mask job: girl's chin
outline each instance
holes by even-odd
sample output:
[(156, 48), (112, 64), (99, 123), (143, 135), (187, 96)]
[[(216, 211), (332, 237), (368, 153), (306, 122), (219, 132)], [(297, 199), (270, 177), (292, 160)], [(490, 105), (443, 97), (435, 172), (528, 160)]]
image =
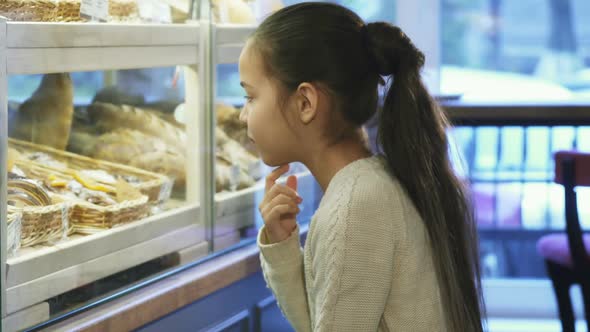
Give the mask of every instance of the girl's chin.
[(271, 167), (278, 167), (289, 163), (292, 161), (282, 160), (284, 159), (273, 158), (259, 151), (259, 155), (263, 162), (265, 164)]
[(271, 159), (265, 158), (261, 156), (263, 163), (270, 167), (277, 167), (282, 165)]

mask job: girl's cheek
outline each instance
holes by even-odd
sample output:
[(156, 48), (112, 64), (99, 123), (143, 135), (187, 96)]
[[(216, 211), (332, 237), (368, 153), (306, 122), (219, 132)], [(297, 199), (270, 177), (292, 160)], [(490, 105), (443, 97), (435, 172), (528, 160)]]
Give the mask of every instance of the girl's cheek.
[(248, 124), (248, 105), (245, 105), (240, 112), (239, 116), (239, 120), (244, 123)]
[(259, 134), (258, 122), (258, 115), (256, 112), (252, 112), (252, 108), (248, 114), (247, 123), (248, 133), (253, 136), (252, 138), (256, 139), (256, 135)]

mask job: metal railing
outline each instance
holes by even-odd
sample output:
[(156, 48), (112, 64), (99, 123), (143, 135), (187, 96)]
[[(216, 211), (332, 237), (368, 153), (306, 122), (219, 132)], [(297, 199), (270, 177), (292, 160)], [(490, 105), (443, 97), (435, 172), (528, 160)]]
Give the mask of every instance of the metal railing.
[[(590, 151), (590, 106), (582, 104), (545, 104), (541, 105), (527, 104), (514, 105), (504, 104), (467, 104), (459, 102), (447, 102), (442, 105), (455, 127), (450, 130), (449, 134), (454, 146), (453, 155), (457, 169), (471, 185), (472, 198), (475, 206), (480, 238), (480, 249), (484, 277), (516, 278), (521, 277), (545, 278), (545, 271), (542, 259), (536, 254), (536, 242), (543, 235), (563, 230), (565, 223), (563, 190), (561, 186), (553, 183), (554, 164), (553, 153), (559, 150), (573, 150)], [(590, 228), (590, 205), (579, 204), (581, 223)], [(578, 201), (590, 201), (590, 191), (579, 188)]]
[[(449, 133), (455, 148), (453, 152), (454, 160), (458, 170), (470, 182), (480, 228), (497, 228), (538, 230), (551, 229), (562, 229), (564, 224), (563, 209), (563, 191), (560, 185), (553, 184), (553, 174), (554, 170), (553, 153), (559, 150), (573, 150), (590, 151), (590, 106), (578, 105), (471, 105), (456, 103), (447, 103), (443, 105), (455, 127)], [(583, 224), (586, 219), (590, 227), (590, 211), (580, 204), (580, 213)], [(590, 193), (581, 188), (579, 194), (581, 200)]]

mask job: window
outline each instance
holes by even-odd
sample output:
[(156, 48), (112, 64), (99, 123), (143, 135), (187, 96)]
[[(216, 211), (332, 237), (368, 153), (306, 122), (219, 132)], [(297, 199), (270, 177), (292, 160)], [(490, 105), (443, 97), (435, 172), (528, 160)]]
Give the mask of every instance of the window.
[(442, 30), (441, 35), (441, 88), (443, 93), (460, 94), (467, 100), (507, 100), (511, 101), (566, 100), (590, 100), (590, 21), (586, 19), (590, 11), (590, 2), (583, 0), (527, 0), (517, 1), (495, 0), (442, 0), (441, 5)]
[[(440, 62), (441, 90), (442, 94), (456, 94), (465, 102), (590, 102), (590, 23), (582, 18), (590, 14), (590, 3), (582, 0), (531, 0), (515, 1), (493, 0), (441, 0)], [(510, 126), (506, 127), (461, 127), (453, 130), (453, 136), (462, 156), (466, 176), (471, 182), (481, 240), (482, 262), (485, 277), (532, 278), (544, 278), (546, 274), (542, 259), (537, 255), (535, 245), (538, 238), (547, 233), (564, 229), (563, 187), (553, 184), (553, 153), (558, 150), (571, 149), (590, 151), (590, 128), (579, 126), (558, 126), (554, 127), (532, 126)], [(590, 227), (590, 210), (579, 204), (581, 224)], [(581, 202), (590, 200), (590, 191), (580, 188), (577, 199)]]

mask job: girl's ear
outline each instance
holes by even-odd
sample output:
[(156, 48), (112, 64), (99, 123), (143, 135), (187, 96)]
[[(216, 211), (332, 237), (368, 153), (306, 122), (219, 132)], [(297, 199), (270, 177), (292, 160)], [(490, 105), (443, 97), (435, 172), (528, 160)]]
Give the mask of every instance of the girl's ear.
[(300, 84), (297, 89), (296, 94), (296, 106), (298, 113), (299, 118), (303, 124), (307, 125), (308, 124), (315, 119), (318, 111), (319, 93), (318, 89), (312, 84), (304, 82)]

